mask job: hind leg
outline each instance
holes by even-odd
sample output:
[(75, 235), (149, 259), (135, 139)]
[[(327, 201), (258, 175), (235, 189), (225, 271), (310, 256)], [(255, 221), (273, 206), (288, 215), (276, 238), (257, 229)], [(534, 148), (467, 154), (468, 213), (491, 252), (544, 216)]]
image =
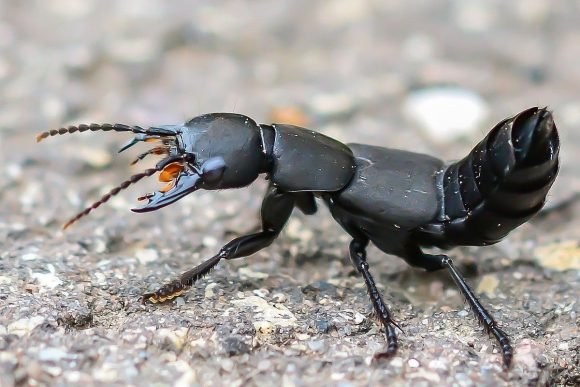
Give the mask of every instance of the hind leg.
[(467, 283), (462, 275), (457, 269), (450, 258), (446, 255), (432, 255), (423, 253), (418, 246), (415, 251), (415, 255), (404, 259), (408, 262), (414, 262), (413, 266), (425, 268), (426, 270), (431, 271), (443, 269), (447, 269), (462, 294), (470, 306), (475, 315), (484, 327), (487, 332), (492, 334), (496, 339), (502, 351), (503, 362), (505, 367), (509, 369), (513, 356), (513, 351), (509, 339), (503, 330), (498, 327), (496, 322), (493, 317), (483, 306), (471, 288)]

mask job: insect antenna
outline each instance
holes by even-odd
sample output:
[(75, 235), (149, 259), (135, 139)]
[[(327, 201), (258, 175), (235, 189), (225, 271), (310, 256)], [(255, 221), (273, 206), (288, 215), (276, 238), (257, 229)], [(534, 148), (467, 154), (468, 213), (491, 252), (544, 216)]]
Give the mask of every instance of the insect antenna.
[(65, 223), (62, 228), (64, 230), (77, 221), (88, 214), (95, 209), (112, 198), (114, 196), (131, 185), (146, 177), (152, 176), (154, 174), (161, 171), (170, 164), (182, 158), (182, 156), (171, 156), (162, 160), (154, 167), (132, 176), (127, 180), (122, 183), (111, 190), (97, 201), (76, 215)]
[(144, 178), (153, 175), (160, 170), (156, 168), (151, 168), (139, 173), (132, 176), (127, 180), (122, 183), (111, 190), (97, 201), (67, 221), (62, 227), (63, 231), (71, 225), (87, 215), (92, 211), (109, 200), (116, 195), (122, 190), (126, 188)]
[(97, 124), (93, 123), (91, 124), (82, 124), (77, 126), (73, 125), (67, 127), (63, 127), (59, 129), (54, 129), (47, 131), (41, 133), (36, 136), (36, 141), (39, 142), (48, 137), (70, 133), (90, 131), (109, 131), (126, 132), (130, 132), (138, 134), (146, 134), (149, 132), (147, 130), (139, 126), (132, 126), (121, 124)]

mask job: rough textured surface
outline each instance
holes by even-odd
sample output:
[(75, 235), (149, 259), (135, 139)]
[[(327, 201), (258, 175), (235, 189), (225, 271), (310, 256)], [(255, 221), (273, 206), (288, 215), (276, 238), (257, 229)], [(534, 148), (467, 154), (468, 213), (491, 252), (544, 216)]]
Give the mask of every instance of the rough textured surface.
[[(322, 1), (115, 1), (22, 0), (0, 2), (0, 200), (0, 385), (165, 385), (405, 385), (579, 385), (579, 205), (573, 200), (580, 190), (577, 168), (580, 161), (580, 34), (577, 28), (580, 4), (576, 1), (523, 0), (519, 1)], [(301, 121), (342, 141), (380, 144), (459, 158), (481, 137), (482, 132), (444, 146), (430, 143), (405, 116), (402, 103), (414, 89), (444, 84), (458, 85), (481, 95), (488, 105), (487, 126), (530, 105), (548, 105), (553, 108), (562, 136), (562, 170), (545, 213), (494, 247), (457, 250), (452, 253), (513, 341), (517, 352), (511, 372), (502, 372), (496, 345), (482, 332), (445, 273), (425, 274), (371, 248), (371, 266), (387, 301), (403, 329), (397, 358), (371, 365), (372, 354), (384, 348), (384, 337), (374, 322), (363, 284), (346, 259), (348, 239), (323, 209), (315, 219), (295, 214), (277, 243), (252, 257), (223, 264), (172, 305), (141, 306), (138, 296), (216, 252), (231, 237), (256, 227), (263, 182), (244, 190), (195, 194), (166, 209), (146, 216), (129, 213), (133, 198), (156, 187), (152, 178), (118, 197), (63, 234), (58, 226), (88, 202), (136, 170), (125, 166), (135, 154), (111, 158), (127, 136), (108, 134), (86, 134), (54, 138), (35, 146), (34, 133), (68, 123), (113, 121), (140, 124), (177, 123), (198, 114), (213, 111), (236, 111), (265, 122), (270, 112)]]

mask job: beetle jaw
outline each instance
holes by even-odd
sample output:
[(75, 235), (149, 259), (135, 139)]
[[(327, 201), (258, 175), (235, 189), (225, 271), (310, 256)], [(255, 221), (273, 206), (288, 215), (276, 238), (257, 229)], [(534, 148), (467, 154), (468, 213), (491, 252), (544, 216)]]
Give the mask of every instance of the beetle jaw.
[(168, 182), (168, 185), (160, 190), (142, 197), (138, 200), (148, 200), (148, 203), (144, 206), (132, 209), (133, 212), (141, 213), (154, 211), (169, 205), (202, 188), (214, 188), (220, 185), (226, 166), (222, 157), (215, 157), (206, 161), (200, 166), (190, 165), (185, 162), (181, 163), (178, 162), (170, 163), (163, 168), (159, 176), (159, 180), (163, 182)]
[(167, 191), (157, 191), (139, 198), (139, 200), (148, 200), (148, 203), (144, 206), (131, 209), (131, 211), (138, 213), (149, 212), (157, 210), (173, 203), (193, 192), (199, 189), (198, 183), (201, 181), (201, 176), (195, 173), (189, 174), (185, 173), (181, 173), (174, 181), (169, 183), (171, 186)]

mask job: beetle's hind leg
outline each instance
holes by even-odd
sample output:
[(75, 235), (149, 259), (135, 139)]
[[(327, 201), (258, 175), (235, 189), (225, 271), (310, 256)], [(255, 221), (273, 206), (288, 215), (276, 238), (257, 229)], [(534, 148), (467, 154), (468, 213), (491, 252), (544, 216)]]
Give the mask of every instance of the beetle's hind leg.
[(262, 232), (241, 236), (224, 245), (216, 255), (199, 265), (185, 272), (178, 278), (164, 285), (154, 292), (145, 294), (141, 297), (143, 302), (159, 303), (175, 298), (192, 286), (194, 282), (206, 275), (223, 259), (230, 259), (246, 257), (270, 245), (278, 236), (291, 214), (295, 203), (293, 194), (282, 192), (271, 185), (263, 201), (261, 210), (262, 226)]
[(441, 258), (442, 265), (448, 269), (453, 279), (471, 307), (476, 316), (481, 322), (487, 332), (493, 334), (501, 348), (503, 361), (505, 368), (509, 368), (513, 357), (513, 351), (508, 337), (498, 326), (492, 315), (486, 310), (480, 302), (459, 271), (455, 267), (451, 259), (445, 255), (439, 255)]
[(500, 329), (493, 317), (483, 306), (471, 288), (467, 283), (462, 275), (457, 269), (450, 258), (446, 255), (434, 255), (426, 254), (417, 249), (415, 254), (421, 254), (412, 259), (417, 262), (428, 262), (431, 266), (437, 259), (440, 263), (440, 268), (446, 268), (449, 272), (454, 281), (470, 306), (472, 310), (487, 332), (492, 334), (498, 342), (501, 348), (503, 361), (505, 368), (509, 368), (513, 357), (513, 351), (508, 337), (503, 330)]
[(369, 266), (366, 257), (366, 247), (369, 241), (366, 239), (359, 238), (352, 240), (349, 247), (350, 257), (351, 261), (355, 267), (362, 275), (367, 287), (368, 293), (375, 311), (380, 321), (385, 328), (385, 332), (387, 341), (387, 351), (375, 354), (373, 359), (387, 358), (392, 356), (396, 353), (398, 346), (395, 327), (401, 329), (393, 320), (390, 312), (381, 295), (369, 270)]

